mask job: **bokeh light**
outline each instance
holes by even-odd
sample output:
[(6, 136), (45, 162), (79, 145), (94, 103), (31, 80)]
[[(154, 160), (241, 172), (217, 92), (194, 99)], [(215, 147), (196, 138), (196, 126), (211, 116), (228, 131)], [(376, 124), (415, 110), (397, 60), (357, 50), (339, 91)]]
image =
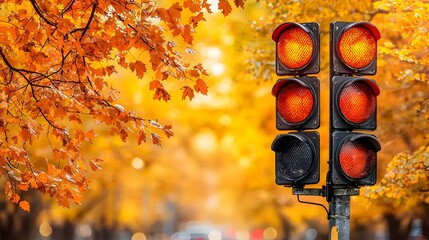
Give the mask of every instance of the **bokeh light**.
[(52, 231), (53, 231), (51, 226), (48, 222), (44, 222), (40, 225), (39, 230), (40, 234), (45, 237), (49, 237), (52, 233)]

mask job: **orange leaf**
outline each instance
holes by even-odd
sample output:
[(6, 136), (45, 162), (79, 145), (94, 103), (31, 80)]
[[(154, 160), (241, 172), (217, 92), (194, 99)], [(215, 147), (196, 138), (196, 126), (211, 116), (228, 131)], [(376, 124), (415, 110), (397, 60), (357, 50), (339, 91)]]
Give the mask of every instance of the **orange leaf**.
[(154, 80), (150, 82), (149, 85), (149, 90), (155, 90), (153, 89), (163, 88), (162, 84), (157, 80)]
[(77, 204), (81, 204), (83, 199), (83, 197), (81, 193), (76, 189), (72, 189), (71, 193), (73, 201)]
[(188, 99), (191, 100), (194, 98), (194, 94), (193, 89), (188, 86), (185, 86), (181, 89), (183, 89), (182, 100), (185, 100), (186, 97), (190, 98)]
[(146, 65), (140, 61), (136, 61), (129, 64), (130, 69), (136, 73), (139, 78), (143, 78), (146, 72)]
[(188, 8), (191, 12), (197, 12), (201, 11), (201, 5), (196, 3), (195, 4), (193, 0), (185, 0), (184, 3), (184, 7)]
[(152, 141), (152, 143), (155, 145), (159, 145), (160, 147), (161, 143), (160, 137), (159, 135), (155, 133), (151, 133)]
[(102, 169), (100, 165), (94, 160), (90, 160), (90, 166), (93, 171), (102, 171)]
[(201, 21), (205, 21), (205, 20), (204, 16), (202, 12), (198, 13), (196, 16), (192, 16), (190, 20), (190, 21), (195, 29), (196, 26), (197, 28), (198, 23)]
[(200, 72), (199, 74), (198, 70), (194, 69), (193, 70), (189, 70), (189, 73), (191, 77), (199, 77), (200, 76)]
[(37, 181), (38, 179), (41, 183), (45, 183), (44, 184), (48, 182), (48, 178), (49, 178), (48, 174), (47, 174), (43, 172), (39, 173), (37, 176)]
[(172, 128), (172, 126), (170, 125), (166, 125), (166, 127), (165, 125), (163, 129), (162, 129), (167, 136), (168, 138), (175, 135), (174, 134), (171, 130)]
[(22, 182), (18, 184), (18, 188), (23, 191), (28, 191), (29, 187), (28, 183), (22, 183)]
[(95, 131), (93, 130), (89, 131), (88, 131), (85, 135), (88, 140), (92, 140), (95, 136)]
[(20, 208), (24, 210), (25, 211), (29, 212), (30, 210), (30, 205), (28, 201), (21, 201), (19, 204)]
[(242, 0), (234, 0), (234, 2), (237, 8), (238, 7), (244, 8), (244, 1)]
[(196, 85), (195, 83), (194, 89), (198, 92), (203, 93), (201, 94), (207, 95), (208, 88), (206, 82), (199, 78), (199, 79), (196, 80)]
[(211, 6), (211, 4), (207, 2), (209, 1), (207, 0), (203, 0), (202, 4), (201, 2), (203, 8), (204, 8), (206, 9), (208, 13), (212, 13)]
[(77, 51), (80, 56), (84, 56), (85, 54), (85, 52), (81, 45), (79, 41), (75, 41), (74, 44), (73, 44)]
[(14, 193), (12, 193), (12, 194), (9, 198), (9, 200), (13, 202), (14, 203), (18, 203), (20, 199), (20, 196), (18, 194)]
[(146, 134), (142, 129), (137, 135), (137, 143), (139, 146), (142, 142), (146, 142)]
[(228, 1), (226, 0), (219, 0), (218, 8), (221, 10), (224, 15), (225, 16), (226, 16), (231, 12), (232, 8)]
[(21, 130), (19, 134), (24, 142), (28, 140), (29, 138), (30, 140), (31, 135), (29, 130), (25, 128)]
[(173, 18), (174, 19), (180, 19), (182, 10), (182, 8), (179, 3), (178, 4), (177, 2), (173, 4), (168, 10), (168, 12), (169, 16)]
[(182, 34), (183, 37), (185, 42), (190, 43), (188, 44), (192, 44), (193, 38), (192, 34), (191, 33), (191, 26), (189, 25), (185, 25), (184, 28), (184, 32)]
[(54, 112), (54, 117), (57, 118), (63, 118), (66, 114), (67, 116), (67, 113), (64, 108), (60, 107), (59, 107), (55, 109)]
[(166, 102), (171, 99), (170, 94), (163, 88), (157, 88), (155, 93), (153, 97), (154, 100), (161, 100), (161, 99), (165, 101)]

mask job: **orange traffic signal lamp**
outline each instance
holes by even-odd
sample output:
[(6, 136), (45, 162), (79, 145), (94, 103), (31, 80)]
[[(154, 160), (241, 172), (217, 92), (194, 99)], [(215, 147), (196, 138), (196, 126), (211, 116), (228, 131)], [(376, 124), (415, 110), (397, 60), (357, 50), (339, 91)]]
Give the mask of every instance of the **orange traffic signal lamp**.
[(376, 75), (376, 70), (377, 46), (377, 42), (380, 38), (380, 32), (375, 26), (367, 22), (335, 22), (331, 24), (332, 47), (331, 45), (333, 70), (335, 74), (369, 75)]
[(373, 185), (376, 183), (377, 175), (377, 153), (381, 148), (380, 144), (375, 136), (369, 134), (355, 133), (337, 131), (332, 134), (332, 148), (331, 150), (333, 154), (332, 165), (332, 184), (336, 186), (364, 186)]
[(320, 30), (318, 22), (303, 23), (287, 22), (278, 26), (274, 31), (271, 38), (276, 42), (276, 72), (278, 76), (291, 75), (299, 75), (314, 74), (320, 72)]
[(318, 78), (314, 77), (299, 77), (297, 78), (287, 78), (278, 80), (273, 87), (272, 91), (272, 95), (276, 97), (276, 126), (278, 130), (289, 130), (294, 129), (298, 130), (309, 129), (315, 129), (319, 127), (320, 123), (320, 106), (319, 102), (320, 86)]
[(379, 95), (380, 91), (375, 81), (360, 77), (334, 76), (332, 80), (332, 92), (331, 94), (333, 106), (331, 108), (332, 119), (331, 124), (334, 129), (347, 130), (355, 129), (374, 130), (376, 129), (376, 116), (377, 102), (376, 97)]
[(320, 137), (318, 132), (294, 132), (287, 134), (281, 134), (276, 137), (272, 144), (272, 149), (275, 153), (275, 162), (276, 184), (288, 186), (302, 186), (308, 184), (314, 184), (319, 182), (320, 176), (320, 165), (319, 161), (320, 143)]

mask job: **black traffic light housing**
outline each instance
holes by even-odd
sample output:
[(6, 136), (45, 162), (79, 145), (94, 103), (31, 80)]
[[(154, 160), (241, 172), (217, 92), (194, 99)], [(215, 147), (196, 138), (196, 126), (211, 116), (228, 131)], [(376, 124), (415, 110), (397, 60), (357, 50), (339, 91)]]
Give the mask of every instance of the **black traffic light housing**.
[[(288, 75), (301, 75), (314, 74), (320, 72), (320, 28), (318, 22), (303, 23), (287, 22), (278, 26), (274, 31), (272, 35), (272, 39), (276, 42), (276, 71), (277, 75), (281, 76)], [(291, 35), (292, 41), (298, 41), (302, 43), (311, 39), (312, 45), (312, 49), (311, 54), (306, 59), (305, 63), (297, 65), (297, 67), (288, 66), (281, 61), (280, 57), (282, 53), (279, 52), (279, 47), (281, 44), (284, 34), (287, 34), (290, 29), (299, 29), (303, 31), (305, 37), (302, 37), (302, 35)], [(295, 59), (298, 56), (291, 56)], [(301, 53), (305, 54), (305, 51), (301, 51)]]
[(302, 186), (308, 184), (314, 184), (319, 182), (320, 176), (320, 162), (319, 164), (320, 141), (319, 132), (293, 132), (286, 134), (281, 134), (276, 137), (272, 144), (272, 149), (275, 153), (275, 169), (276, 175), (275, 180), (277, 185), (294, 186)]
[(331, 151), (333, 154), (332, 168), (331, 170), (332, 178), (331, 180), (333, 185), (338, 186), (350, 187), (354, 186), (356, 187), (370, 185), (375, 185), (377, 178), (377, 153), (381, 148), (380, 144), (375, 136), (368, 134), (337, 131), (332, 134), (332, 144)]
[[(377, 108), (377, 104), (376, 97), (379, 95), (380, 91), (375, 81), (361, 77), (335, 76), (332, 79), (331, 100), (332, 104), (331, 109), (331, 113), (332, 119), (331, 124), (334, 129), (347, 130), (357, 129), (370, 130), (375, 130), (377, 126), (376, 120)], [(346, 114), (342, 110), (342, 106), (346, 106), (349, 113), (363, 120), (356, 120), (348, 118)], [(345, 102), (342, 97), (346, 94), (349, 94), (349, 103)], [(353, 93), (356, 96), (352, 96)]]
[(305, 23), (286, 22), (278, 26), (273, 33), (272, 38), (276, 43), (276, 73), (280, 76), (290, 75), (290, 78), (279, 79), (273, 87), (272, 93), (276, 98), (276, 129), (281, 130), (296, 130), (301, 131), (278, 135), (272, 143), (272, 149), (275, 153), (275, 161), (276, 183), (280, 185), (301, 187), (307, 184), (314, 184), (319, 182), (320, 168), (320, 138), (318, 132), (301, 132), (310, 129), (317, 129), (320, 124), (320, 106), (319, 102), (320, 86), (318, 77), (309, 77), (308, 74), (314, 74), (320, 72), (320, 31), (319, 24), (315, 22)]
[[(332, 22), (331, 25), (331, 42), (332, 40), (331, 52), (333, 69), (332, 69), (335, 74), (341, 74), (364, 75), (375, 75), (376, 73), (377, 51), (376, 42), (380, 37), (380, 33), (376, 27), (370, 23), (366, 22)], [(339, 43), (344, 33), (353, 28), (366, 29), (368, 34), (372, 35), (373, 39), (375, 43), (374, 55), (371, 61), (366, 65), (362, 67), (356, 67), (352, 66), (345, 61), (341, 56), (339, 48)], [(356, 40), (353, 36), (349, 38), (352, 40)], [(357, 33), (355, 37), (359, 37)]]
[[(320, 126), (320, 106), (319, 102), (320, 94), (320, 88), (319, 79), (316, 77), (298, 77), (294, 78), (287, 78), (278, 80), (273, 87), (272, 91), (272, 95), (276, 97), (276, 128), (279, 130), (292, 130), (315, 129)], [(288, 112), (283, 114), (285, 108), (289, 106), (284, 107), (283, 104), (287, 104), (291, 105), (290, 108), (295, 107), (291, 110), (297, 110), (292, 113)], [(306, 99), (311, 97), (312, 101), (312, 108), (307, 107), (308, 103), (305, 103)], [(303, 120), (293, 121), (287, 119), (292, 118), (296, 115)], [(294, 88), (293, 86), (299, 86), (306, 90), (305, 92), (301, 89)], [(286, 96), (288, 100), (285, 100), (284, 96)]]

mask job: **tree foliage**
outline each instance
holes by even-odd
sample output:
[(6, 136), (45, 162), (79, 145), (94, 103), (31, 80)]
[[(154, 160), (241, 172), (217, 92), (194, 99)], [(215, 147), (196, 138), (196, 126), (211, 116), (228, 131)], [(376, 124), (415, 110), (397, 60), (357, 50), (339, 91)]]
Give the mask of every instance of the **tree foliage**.
[(390, 162), (387, 167), (385, 175), (378, 185), (374, 187), (365, 189), (365, 194), (369, 199), (383, 201), (390, 203), (397, 206), (403, 206), (411, 200), (411, 202), (422, 202), (429, 203), (429, 147), (423, 146), (413, 153), (404, 152), (397, 155)]
[[(89, 181), (85, 175), (88, 167), (95, 171), (101, 170), (99, 158), (86, 159), (82, 152), (83, 143), (93, 141), (98, 133), (84, 125), (86, 119), (108, 126), (111, 134), (120, 136), (124, 142), (131, 135), (136, 135), (137, 144), (148, 141), (160, 146), (162, 136), (173, 136), (171, 125), (162, 125), (155, 119), (145, 118), (117, 103), (120, 92), (106, 82), (106, 77), (113, 76), (121, 68), (131, 69), (139, 79), (149, 82), (149, 87), (153, 92), (153, 99), (169, 101), (171, 96), (165, 85), (166, 81), (178, 80), (181, 84), (182, 98), (194, 99), (195, 93), (207, 94), (207, 85), (203, 78), (209, 74), (200, 63), (191, 60), (193, 40), (196, 27), (216, 7), (226, 16), (232, 11), (232, 5), (244, 8), (244, 1), (236, 0), (232, 4), (226, 0), (221, 0), (216, 6), (205, 0), (190, 0), (165, 6), (154, 1), (114, 0), (65, 0), (56, 2), (32, 0), (2, 0), (0, 8), (0, 157), (0, 175), (6, 178), (5, 189), (8, 198), (28, 212), (30, 208), (28, 202), (20, 198), (20, 192), (33, 188), (56, 198), (59, 205), (68, 207), (70, 202), (81, 203), (83, 193), (87, 191)], [(43, 138), (47, 138), (52, 151), (44, 159), (36, 158), (30, 152), (35, 144)]]

